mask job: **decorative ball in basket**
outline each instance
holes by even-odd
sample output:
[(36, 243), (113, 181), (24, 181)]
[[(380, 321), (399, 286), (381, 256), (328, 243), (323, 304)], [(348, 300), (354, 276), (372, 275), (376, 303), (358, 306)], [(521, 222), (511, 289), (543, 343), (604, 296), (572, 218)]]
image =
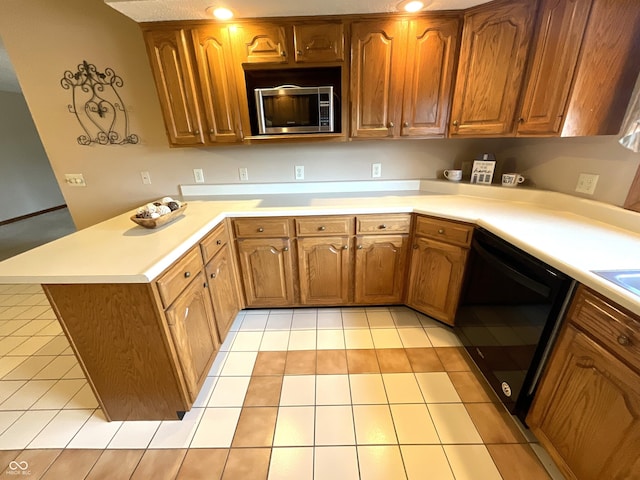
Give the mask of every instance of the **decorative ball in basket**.
[(131, 220), (142, 227), (153, 229), (166, 224), (174, 220), (183, 213), (187, 206), (187, 203), (180, 202), (175, 200), (170, 197), (164, 197), (156, 202), (152, 202), (138, 208), (135, 215), (131, 216)]

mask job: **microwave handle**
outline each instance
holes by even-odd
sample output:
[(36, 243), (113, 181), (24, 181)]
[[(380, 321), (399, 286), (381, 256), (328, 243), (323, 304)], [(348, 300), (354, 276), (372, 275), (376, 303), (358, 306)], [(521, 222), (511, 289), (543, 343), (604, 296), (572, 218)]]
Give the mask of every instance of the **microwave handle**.
[(291, 84), (286, 84), (284, 85), (277, 86), (275, 87), (271, 87), (275, 89), (286, 88), (301, 88), (300, 86)]

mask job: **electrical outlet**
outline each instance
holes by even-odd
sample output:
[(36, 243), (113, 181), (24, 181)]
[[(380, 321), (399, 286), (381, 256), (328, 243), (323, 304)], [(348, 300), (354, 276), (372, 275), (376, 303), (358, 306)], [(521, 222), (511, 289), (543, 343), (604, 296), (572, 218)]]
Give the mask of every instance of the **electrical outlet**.
[(65, 174), (65, 183), (71, 186), (78, 187), (86, 187), (86, 183), (83, 174)]
[(242, 167), (240, 168), (239, 169), (239, 177), (241, 181), (248, 181), (249, 177), (248, 176), (248, 170), (246, 167)]
[(575, 191), (581, 193), (592, 195), (595, 191), (596, 185), (600, 175), (594, 174), (580, 173)]
[(151, 184), (151, 182), (150, 173), (147, 171), (141, 171), (140, 173), (142, 181), (143, 184), (147, 185)]
[(298, 180), (303, 180), (304, 178), (304, 166), (295, 166), (295, 179)]
[(380, 178), (381, 176), (381, 163), (373, 163), (375, 164), (371, 164), (371, 174), (372, 178)]
[(203, 170), (198, 168), (199, 169), (193, 169), (194, 178), (196, 183), (204, 183), (205, 181), (204, 177)]

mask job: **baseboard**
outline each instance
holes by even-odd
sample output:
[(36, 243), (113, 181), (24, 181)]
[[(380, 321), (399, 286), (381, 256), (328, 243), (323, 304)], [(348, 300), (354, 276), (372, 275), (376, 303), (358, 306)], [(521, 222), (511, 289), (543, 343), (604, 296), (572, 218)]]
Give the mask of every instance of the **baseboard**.
[(0, 221), (0, 226), (7, 224), (13, 223), (19, 221), (36, 216), (54, 211), (62, 209), (67, 207), (66, 203), (61, 205), (57, 206), (46, 209), (17, 217), (2, 221)]

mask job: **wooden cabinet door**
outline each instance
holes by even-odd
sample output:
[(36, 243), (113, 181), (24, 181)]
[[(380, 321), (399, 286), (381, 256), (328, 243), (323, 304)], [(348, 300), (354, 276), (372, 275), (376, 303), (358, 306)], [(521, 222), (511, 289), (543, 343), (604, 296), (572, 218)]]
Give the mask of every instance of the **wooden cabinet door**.
[(219, 347), (219, 340), (215, 328), (210, 296), (206, 286), (204, 274), (200, 271), (193, 281), (166, 312), (167, 321), (190, 397), (191, 401), (195, 400), (211, 366)]
[(243, 282), (247, 305), (252, 307), (267, 306), (289, 306), (295, 304), (293, 269), (289, 239), (276, 238), (274, 239), (239, 239), (237, 242)]
[(240, 302), (236, 276), (233, 265), (231, 262), (231, 251), (229, 246), (227, 245), (218, 252), (207, 265), (205, 271), (213, 306), (219, 337), (223, 343), (231, 325), (240, 309)]
[(561, 336), (526, 421), (538, 439), (554, 459), (567, 478), (585, 480), (640, 478), (640, 381), (640, 376), (595, 342), (572, 326), (568, 326)]
[(493, 2), (486, 7), (479, 8), (465, 15), (461, 47), (451, 116), (450, 135), (489, 136), (507, 136), (515, 134), (515, 116), (527, 61), (536, 3), (530, 0), (518, 0), (498, 3)]
[(517, 131), (518, 135), (559, 135), (563, 122), (564, 111), (567, 104), (587, 21), (593, 0), (544, 0), (539, 15), (537, 36), (532, 52), (533, 57), (532, 65), (524, 86), (523, 103)]
[(594, 0), (582, 44), (578, 67), (576, 72), (561, 136), (571, 136), (618, 135), (640, 70), (640, 7), (637, 0)]
[(205, 133), (211, 143), (234, 143), (242, 140), (242, 133), (239, 120), (238, 94), (233, 74), (227, 27), (208, 26), (193, 30), (193, 41), (195, 48), (199, 77), (199, 84), (206, 120), (206, 129)]
[(286, 31), (284, 26), (275, 24), (265, 23), (238, 25), (230, 34), (234, 46), (236, 62), (241, 63), (288, 63), (288, 46), (286, 40)]
[(344, 27), (342, 23), (324, 23), (320, 24), (302, 24), (293, 26), (293, 37), (296, 63), (311, 63), (340, 62), (344, 60)]
[(351, 63), (351, 136), (359, 138), (392, 137), (398, 135), (400, 131), (406, 38), (406, 21), (377, 21), (352, 24), (351, 50), (352, 54)]
[(301, 303), (309, 305), (337, 305), (349, 303), (350, 268), (351, 262), (349, 244), (349, 237), (310, 237), (298, 239), (298, 251), (300, 279), (300, 289)]
[(172, 145), (193, 145), (204, 144), (204, 138), (201, 129), (201, 120), (193, 74), (192, 62), (185, 32), (182, 28), (175, 30), (167, 30), (147, 31), (145, 35), (151, 65), (153, 72), (169, 140)]
[(374, 235), (358, 237), (357, 241), (355, 265), (355, 302), (367, 304), (396, 303), (402, 303), (407, 252), (408, 235)]
[(408, 305), (432, 317), (449, 324), (453, 325), (459, 297), (467, 254), (467, 250), (457, 246), (418, 237), (413, 242), (407, 299)]
[(448, 122), (454, 71), (458, 42), (459, 20), (455, 18), (425, 18), (411, 21), (409, 25), (407, 54), (403, 100), (403, 106), (401, 136), (445, 136)]

